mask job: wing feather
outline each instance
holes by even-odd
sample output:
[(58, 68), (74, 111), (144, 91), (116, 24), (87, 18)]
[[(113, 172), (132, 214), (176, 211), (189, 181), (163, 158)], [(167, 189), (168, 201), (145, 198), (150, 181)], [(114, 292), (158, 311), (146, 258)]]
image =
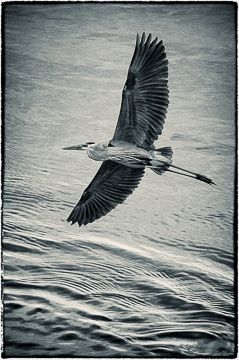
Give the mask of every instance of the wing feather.
[(94, 220), (95, 217), (96, 219), (96, 212), (95, 207), (93, 203), (88, 203), (89, 213), (90, 211), (91, 217), (91, 221), (89, 222), (93, 222)]
[(127, 141), (140, 146), (146, 147), (150, 147), (162, 132), (164, 121), (166, 115), (169, 102), (168, 97), (168, 61), (166, 58), (165, 48), (162, 41), (157, 43), (158, 39), (156, 37), (151, 43), (151, 34), (145, 39), (145, 32), (140, 39), (137, 33), (135, 50), (131, 61), (126, 82), (123, 90), (121, 107), (117, 125), (111, 143), (114, 144), (114, 141)]
[(103, 162), (97, 173), (89, 185), (83, 193), (81, 198), (66, 221), (74, 223), (78, 222), (79, 226), (88, 224), (96, 220), (105, 215), (113, 209), (119, 204), (124, 202), (127, 197), (132, 193), (139, 183), (144, 174), (144, 168), (131, 168), (121, 164), (109, 160)]

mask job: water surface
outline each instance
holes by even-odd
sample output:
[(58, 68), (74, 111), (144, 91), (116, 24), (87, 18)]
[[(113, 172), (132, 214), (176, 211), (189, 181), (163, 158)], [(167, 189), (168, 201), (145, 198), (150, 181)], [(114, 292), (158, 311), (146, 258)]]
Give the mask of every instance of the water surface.
[[(10, 357), (105, 356), (129, 357), (232, 356), (234, 352), (234, 250), (233, 236), (235, 139), (235, 9), (233, 4), (137, 4), (109, 3), (9, 4), (4, 9), (5, 91), (4, 141), (5, 153), (3, 206), (4, 316), (4, 356)], [(172, 146), (174, 153), (174, 164), (204, 174), (213, 179), (217, 185), (213, 186), (169, 173), (162, 176), (147, 171), (138, 189), (122, 204), (105, 217), (85, 227), (70, 226), (65, 220), (100, 166), (81, 152), (65, 152), (63, 147), (90, 141), (107, 141), (113, 136), (121, 101), (121, 93), (134, 48), (136, 34), (144, 31), (163, 39), (169, 61), (170, 106), (162, 135), (155, 146)]]

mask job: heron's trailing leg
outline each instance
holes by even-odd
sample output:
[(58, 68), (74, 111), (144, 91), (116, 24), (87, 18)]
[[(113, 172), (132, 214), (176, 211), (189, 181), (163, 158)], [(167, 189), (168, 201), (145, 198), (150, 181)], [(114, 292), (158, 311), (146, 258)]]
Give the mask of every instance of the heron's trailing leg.
[[(186, 174), (169, 169), (166, 170), (168, 171), (179, 174), (185, 176), (193, 178), (207, 183), (211, 185), (216, 185), (212, 180), (203, 175), (186, 170), (181, 168), (174, 165), (169, 166), (172, 167), (173, 167), (181, 170), (190, 174)], [(191, 174), (193, 175), (188, 175)]]

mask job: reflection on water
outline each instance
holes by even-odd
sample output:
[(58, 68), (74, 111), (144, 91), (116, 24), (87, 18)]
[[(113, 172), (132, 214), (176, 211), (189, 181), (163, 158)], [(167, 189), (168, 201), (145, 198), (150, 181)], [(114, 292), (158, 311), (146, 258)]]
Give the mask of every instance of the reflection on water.
[[(78, 4), (9, 4), (5, 6), (5, 144), (3, 236), (4, 284), (4, 356), (93, 356), (148, 356), (170, 357), (189, 356), (232, 356), (234, 352), (234, 288), (233, 201), (235, 146), (235, 39), (234, 5), (230, 4)], [(121, 100), (121, 93), (134, 47), (136, 33), (145, 31), (163, 39), (169, 61), (170, 105), (163, 133), (156, 145), (173, 147), (175, 164), (209, 176), (218, 185), (213, 187), (169, 173), (160, 177), (148, 171), (134, 194), (107, 216), (86, 227), (70, 226), (64, 221), (97, 170), (100, 164), (87, 158), (86, 154), (69, 153), (62, 151), (63, 147), (88, 141), (106, 141), (111, 138), (115, 127)]]

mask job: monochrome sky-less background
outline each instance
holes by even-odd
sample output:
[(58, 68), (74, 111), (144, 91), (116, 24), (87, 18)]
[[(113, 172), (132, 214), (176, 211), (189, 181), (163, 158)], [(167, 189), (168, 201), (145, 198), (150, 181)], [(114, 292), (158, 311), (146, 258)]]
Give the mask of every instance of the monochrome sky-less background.
[[(235, 10), (233, 3), (153, 3), (75, 3), (37, 4), (31, 3), (9, 4), (4, 7), (4, 51), (5, 59), (4, 145), (5, 149), (3, 215), (4, 305), (4, 355), (9, 356), (171, 356), (228, 356), (233, 354), (234, 334), (233, 285), (234, 263), (233, 227), (235, 148), (235, 83), (236, 45)], [(65, 220), (101, 164), (90, 160), (85, 152), (63, 152), (63, 147), (90, 141), (108, 141), (113, 136), (121, 101), (121, 94), (134, 48), (137, 31), (141, 35), (143, 31), (164, 40), (169, 64), (170, 105), (162, 135), (155, 146), (172, 146), (174, 153), (173, 160), (174, 164), (203, 174), (213, 179), (216, 187), (170, 173), (159, 176), (148, 170), (139, 187), (125, 202), (105, 217), (85, 227), (70, 226)]]

